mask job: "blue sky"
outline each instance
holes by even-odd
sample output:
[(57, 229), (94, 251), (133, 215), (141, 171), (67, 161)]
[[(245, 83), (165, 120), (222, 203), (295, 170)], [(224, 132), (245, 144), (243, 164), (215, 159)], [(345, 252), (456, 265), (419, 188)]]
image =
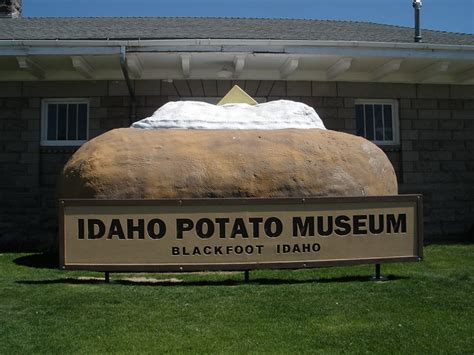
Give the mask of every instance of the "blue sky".
[[(241, 17), (292, 18), (325, 19), (363, 21), (405, 26), (413, 26), (413, 15), (412, 0), (243, 0), (237, 1), (223, 0), (77, 0), (23, 0), (23, 16), (208, 16)], [(422, 28), (456, 32), (474, 33), (474, 0), (423, 0), (422, 17)]]

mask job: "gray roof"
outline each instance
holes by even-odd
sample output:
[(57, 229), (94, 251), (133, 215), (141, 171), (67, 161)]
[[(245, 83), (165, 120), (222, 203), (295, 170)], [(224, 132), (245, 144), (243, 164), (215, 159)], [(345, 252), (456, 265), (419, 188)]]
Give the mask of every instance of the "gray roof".
[[(73, 39), (78, 40), (121, 39), (193, 39), (200, 38), (223, 39), (257, 39), (359, 41), (413, 43), (414, 32), (413, 28), (362, 22), (319, 20), (277, 19), (190, 17), (132, 17), (54, 18), (43, 18), (0, 19), (0, 39), (7, 40)], [(422, 30), (423, 43), (440, 44), (474, 45), (474, 35), (427, 30)]]

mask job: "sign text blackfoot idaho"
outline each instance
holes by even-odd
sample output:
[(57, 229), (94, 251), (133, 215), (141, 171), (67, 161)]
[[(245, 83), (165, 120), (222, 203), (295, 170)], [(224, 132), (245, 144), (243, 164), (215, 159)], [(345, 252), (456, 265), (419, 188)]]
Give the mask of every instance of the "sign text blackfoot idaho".
[(130, 200), (62, 200), (60, 204), (61, 234), (61, 265), (69, 269), (88, 269), (102, 271), (183, 271), (206, 270), (238, 270), (271, 267), (276, 268), (293, 268), (345, 264), (376, 263), (387, 261), (416, 261), (422, 258), (422, 206), (421, 195), (400, 195), (387, 197), (250, 199)]

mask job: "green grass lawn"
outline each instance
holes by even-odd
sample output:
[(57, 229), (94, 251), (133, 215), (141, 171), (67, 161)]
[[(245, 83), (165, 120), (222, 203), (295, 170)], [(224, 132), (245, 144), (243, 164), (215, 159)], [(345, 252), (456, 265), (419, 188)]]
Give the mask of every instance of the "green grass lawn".
[[(111, 274), (112, 283), (105, 284), (93, 278), (103, 277), (102, 273), (58, 271), (45, 256), (35, 254), (0, 254), (0, 353), (102, 353), (106, 352), (137, 353), (185, 352), (194, 353), (401, 353), (460, 353), (473, 354), (474, 347), (474, 245), (433, 245), (425, 248), (425, 262), (382, 265), (382, 274), (390, 277), (388, 282), (367, 281), (373, 273), (374, 266), (364, 266), (303, 270), (263, 270), (251, 272), (251, 283), (243, 284), (243, 273), (153, 274)], [(167, 279), (171, 281), (157, 283), (156, 279)], [(131, 277), (152, 279), (146, 282)]]

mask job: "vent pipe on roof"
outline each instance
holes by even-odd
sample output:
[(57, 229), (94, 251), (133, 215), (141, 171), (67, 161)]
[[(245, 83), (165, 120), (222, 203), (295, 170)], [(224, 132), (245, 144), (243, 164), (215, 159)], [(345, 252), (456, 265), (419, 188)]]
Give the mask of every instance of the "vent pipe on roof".
[(21, 17), (22, 11), (22, 0), (0, 0), (0, 18), (16, 18)]
[(420, 23), (420, 12), (422, 5), (422, 0), (413, 0), (413, 6), (415, 10), (415, 34), (414, 41), (418, 43), (422, 41)]

